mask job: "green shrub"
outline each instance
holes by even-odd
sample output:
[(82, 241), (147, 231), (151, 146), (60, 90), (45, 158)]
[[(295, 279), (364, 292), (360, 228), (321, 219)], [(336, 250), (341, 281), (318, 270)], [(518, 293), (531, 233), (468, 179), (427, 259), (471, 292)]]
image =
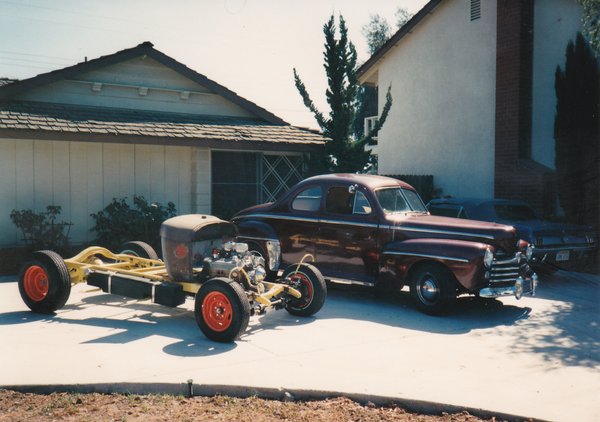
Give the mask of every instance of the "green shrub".
[(161, 223), (165, 220), (176, 215), (175, 205), (171, 202), (164, 206), (157, 203), (150, 203), (142, 196), (133, 196), (133, 209), (124, 198), (113, 198), (112, 202), (99, 212), (90, 215), (95, 221), (95, 226), (90, 230), (96, 233), (96, 244), (112, 249), (116, 249), (126, 241), (141, 240), (153, 246), (156, 250), (160, 252), (160, 236), (159, 232)]
[(10, 218), (16, 227), (20, 229), (23, 235), (23, 239), (31, 250), (50, 249), (60, 251), (68, 247), (69, 233), (72, 223), (63, 221), (58, 222), (57, 219), (62, 210), (60, 206), (50, 205), (46, 207), (46, 211), (37, 213), (29, 209), (21, 210), (11, 210)]

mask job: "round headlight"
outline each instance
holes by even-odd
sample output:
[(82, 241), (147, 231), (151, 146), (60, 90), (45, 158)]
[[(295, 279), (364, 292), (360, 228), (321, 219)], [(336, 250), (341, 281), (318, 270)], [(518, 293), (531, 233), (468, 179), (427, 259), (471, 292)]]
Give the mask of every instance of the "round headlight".
[(489, 269), (492, 266), (494, 258), (494, 255), (491, 249), (489, 248), (487, 248), (484, 255), (484, 260), (483, 260), (485, 267)]
[(531, 260), (533, 256), (534, 249), (534, 245), (531, 244), (527, 246), (526, 251), (526, 256), (528, 260)]

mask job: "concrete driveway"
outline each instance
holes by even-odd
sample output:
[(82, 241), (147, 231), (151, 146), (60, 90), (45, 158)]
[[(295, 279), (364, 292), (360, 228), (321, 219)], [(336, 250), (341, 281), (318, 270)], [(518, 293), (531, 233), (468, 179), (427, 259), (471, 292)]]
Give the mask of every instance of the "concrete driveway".
[(518, 300), (509, 298), (483, 303), (472, 298), (461, 298), (454, 312), (445, 317), (430, 317), (416, 311), (407, 297), (392, 299), (368, 290), (331, 290), (324, 308), (313, 318), (299, 319), (281, 311), (253, 318), (246, 334), (236, 344), (219, 344), (208, 341), (197, 328), (191, 312), (194, 303), (190, 300), (182, 307), (173, 309), (105, 294), (86, 285), (75, 286), (66, 306), (53, 316), (36, 315), (28, 311), (20, 298), (14, 278), (5, 278), (0, 285), (0, 386), (57, 385), (144, 385), (149, 392), (168, 385), (183, 386), (191, 378), (197, 390), (217, 385), (225, 392), (235, 390), (234, 386), (309, 391), (314, 390), (435, 402), (556, 421), (600, 421), (600, 301), (600, 277), (561, 272), (542, 279), (538, 297)]

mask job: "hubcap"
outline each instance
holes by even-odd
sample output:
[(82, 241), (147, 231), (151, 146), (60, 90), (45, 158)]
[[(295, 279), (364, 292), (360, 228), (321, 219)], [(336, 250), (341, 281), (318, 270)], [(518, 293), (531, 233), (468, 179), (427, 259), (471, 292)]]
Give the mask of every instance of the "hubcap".
[(427, 274), (420, 282), (418, 292), (422, 300), (429, 302), (434, 302), (439, 296), (439, 289), (435, 279), (433, 279), (431, 275)]

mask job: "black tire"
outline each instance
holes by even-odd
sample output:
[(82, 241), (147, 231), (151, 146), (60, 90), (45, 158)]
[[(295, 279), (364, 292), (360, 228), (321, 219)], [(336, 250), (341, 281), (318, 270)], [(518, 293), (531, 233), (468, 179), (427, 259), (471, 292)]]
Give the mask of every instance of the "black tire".
[(155, 260), (159, 259), (158, 255), (152, 246), (144, 242), (140, 241), (130, 241), (123, 244), (120, 249), (120, 254), (126, 254), (136, 256), (142, 258), (146, 258)]
[(20, 294), (24, 302), (33, 312), (47, 314), (52, 313), (56, 310), (62, 308), (68, 300), (71, 290), (71, 283), (68, 269), (62, 257), (53, 251), (43, 250), (33, 253), (30, 259), (25, 262), (21, 267), (19, 274), (18, 286)]
[(282, 277), (301, 292), (303, 296), (298, 299), (294, 298), (287, 303), (286, 309), (290, 314), (304, 317), (316, 314), (322, 307), (327, 296), (327, 289), (325, 281), (320, 271), (314, 266), (310, 264), (296, 264), (288, 266), (284, 271)]
[(231, 342), (239, 338), (246, 329), (249, 321), (250, 313), (250, 306), (248, 298), (240, 284), (225, 278), (212, 278), (202, 285), (195, 298), (195, 320), (202, 332), (211, 340), (219, 342)]
[(445, 313), (456, 298), (457, 293), (456, 282), (452, 273), (445, 266), (430, 263), (421, 265), (411, 272), (410, 277), (410, 294), (412, 299), (419, 310), (427, 314), (434, 315), (439, 315)]

